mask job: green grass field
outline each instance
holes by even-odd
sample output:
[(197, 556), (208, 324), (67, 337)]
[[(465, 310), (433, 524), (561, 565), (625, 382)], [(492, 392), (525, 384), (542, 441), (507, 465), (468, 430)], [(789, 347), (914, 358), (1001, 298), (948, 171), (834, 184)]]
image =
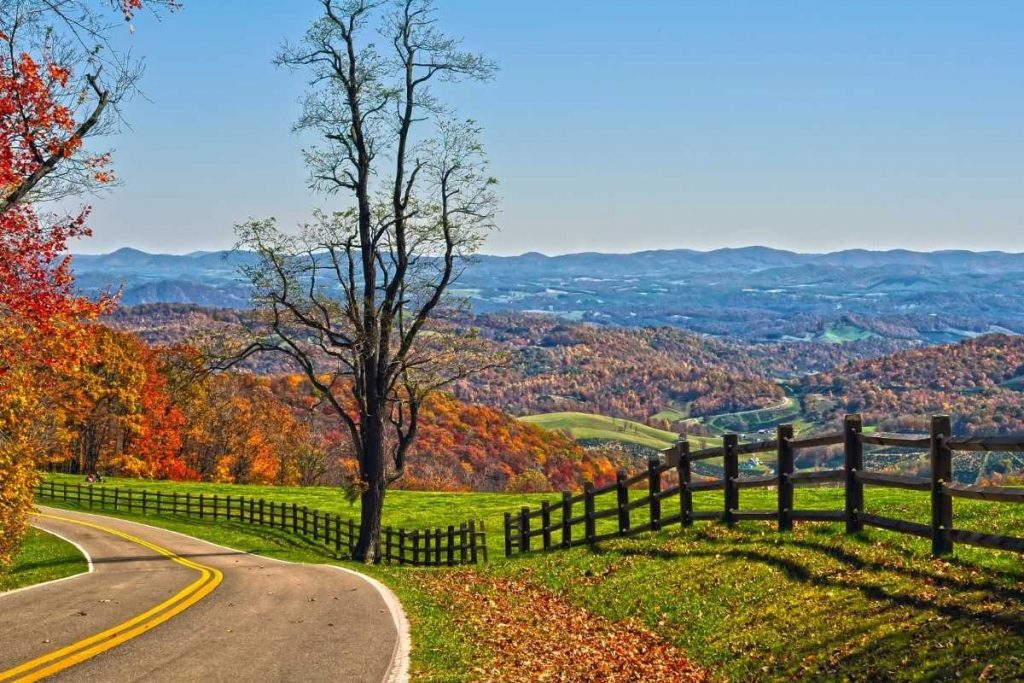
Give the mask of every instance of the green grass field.
[(23, 545), (12, 566), (6, 569), (0, 569), (0, 593), (19, 588), (62, 578), (87, 571), (88, 566), (85, 558), (74, 546), (48, 533), (33, 528), (30, 529)]
[[(517, 510), (524, 505), (539, 505), (543, 499), (554, 500), (556, 494), (488, 494), (453, 492), (418, 492), (395, 490), (387, 493), (383, 525), (409, 528), (457, 526), (470, 520), (482, 520), (485, 524), (490, 553), (495, 553), (502, 549), (501, 533), (504, 513)], [(92, 486), (97, 497), (99, 488), (126, 488), (169, 493), (244, 496), (297, 505), (358, 520), (360, 508), (358, 501), (350, 502), (339, 487), (287, 487), (142, 480), (110, 477), (105, 479), (105, 484)], [(52, 474), (47, 479), (57, 483), (82, 484), (84, 479), (80, 476)]]
[[(676, 433), (651, 427), (635, 421), (579, 412), (559, 412), (522, 417), (521, 420), (548, 430), (569, 432), (575, 440), (610, 441), (638, 445), (659, 450), (672, 446), (679, 437)], [(688, 438), (693, 448), (697, 449), (721, 445), (721, 439), (713, 437), (701, 437), (693, 436)]]
[[(610, 619), (638, 619), (723, 679), (770, 681), (815, 680), (1013, 680), (1024, 668), (1024, 571), (1018, 555), (958, 546), (952, 558), (931, 559), (929, 541), (875, 530), (848, 537), (839, 524), (804, 523), (793, 534), (779, 535), (769, 523), (745, 522), (732, 529), (708, 522), (586, 548), (505, 559), (501, 555), (500, 513), (535, 504), (545, 496), (393, 492), (388, 499), (387, 519), (427, 527), (471, 516), (487, 518), (492, 561), (480, 570), (544, 585), (578, 605)], [(464, 621), (448, 607), (447, 595), (434, 593), (426, 578), (439, 570), (373, 566), (366, 570), (395, 589), (409, 614), (413, 629), (413, 681), (472, 681), (474, 669), (487, 666), (493, 656), (480, 625)], [(279, 531), (232, 523), (149, 516), (145, 520), (241, 549), (294, 560), (336, 562), (322, 547)], [(956, 527), (1024, 536), (1024, 508), (992, 503), (957, 501)], [(928, 494), (868, 488), (867, 510), (921, 523), (929, 518)], [(332, 491), (238, 487), (230, 491), (342, 511), (356, 509), (333, 499)], [(798, 490), (798, 509), (841, 509), (842, 491), (833, 487)], [(742, 509), (771, 509), (775, 503), (774, 490), (742, 491)], [(229, 490), (200, 484), (136, 483), (144, 487), (210, 492)], [(694, 496), (697, 509), (718, 509), (721, 493), (701, 493)]]
[(844, 343), (879, 338), (879, 335), (875, 333), (848, 323), (829, 324), (820, 336), (823, 341), (830, 343)]

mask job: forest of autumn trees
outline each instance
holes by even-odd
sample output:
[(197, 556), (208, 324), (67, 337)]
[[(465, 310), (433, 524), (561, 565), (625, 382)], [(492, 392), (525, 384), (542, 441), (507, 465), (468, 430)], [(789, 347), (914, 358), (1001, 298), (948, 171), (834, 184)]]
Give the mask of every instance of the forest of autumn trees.
[(887, 429), (927, 431), (928, 415), (945, 412), (953, 417), (954, 432), (962, 434), (1005, 434), (1024, 431), (1024, 396), (1017, 387), (1003, 385), (1014, 379), (1024, 377), (1024, 338), (1005, 335), (987, 335), (956, 344), (913, 349), (877, 358), (843, 364), (833, 370), (806, 377), (801, 383), (807, 416), (819, 422), (836, 422), (844, 413), (861, 412), (868, 423), (880, 425)]
[[(813, 356), (813, 367), (827, 367), (838, 351), (817, 344), (820, 350), (780, 349), (719, 341), (671, 328), (606, 328), (588, 324), (566, 323), (546, 316), (514, 314), (466, 316), (461, 321), (445, 323), (479, 335), (479, 342), (491, 355), (507, 357), (509, 361), (456, 382), (451, 389), (457, 397), (470, 403), (483, 404), (517, 416), (560, 410), (577, 410), (644, 421), (668, 405), (689, 403), (694, 416), (764, 407), (778, 402), (784, 393), (766, 372), (770, 369), (797, 374), (797, 356)], [(111, 325), (136, 332), (151, 343), (161, 345), (180, 343), (198, 334), (233, 334), (247, 314), (243, 312), (185, 305), (153, 304), (120, 309), (108, 318)], [(257, 358), (245, 367), (257, 373), (271, 375), (288, 371), (287, 366), (275, 358)]]
[[(105, 0), (95, 3), (61, 0), (38, 2), (3, 2), (0, 17), (0, 482), (0, 567), (11, 561), (25, 533), (39, 463), (68, 434), (50, 419), (54, 376), (73, 377), (87, 361), (92, 328), (81, 324), (108, 309), (111, 300), (91, 301), (76, 295), (67, 251), (70, 240), (89, 235), (87, 207), (63, 214), (44, 208), (47, 200), (66, 199), (113, 181), (109, 154), (87, 150), (86, 137), (108, 126), (121, 96), (132, 87), (137, 75), (127, 61), (106, 50), (111, 11), (127, 21), (144, 6), (142, 0)], [(171, 0), (153, 0), (149, 5), (173, 6)]]
[[(76, 473), (98, 472), (135, 477), (281, 485), (348, 484), (356, 473), (349, 440), (339, 429), (330, 406), (318, 400), (308, 381), (296, 375), (259, 376), (242, 372), (206, 373), (200, 353), (186, 346), (151, 348), (135, 335), (96, 324), (81, 338), (83, 359), (72, 371), (59, 367), (46, 370), (46, 389), (38, 394), (47, 415), (44, 459), (52, 469)], [(437, 394), (424, 405), (422, 429), (402, 488), (439, 490), (542, 491), (580, 487), (585, 480), (609, 482), (628, 455), (618, 451), (585, 449), (566, 437), (518, 421), (493, 408), (466, 404), (449, 395)]]

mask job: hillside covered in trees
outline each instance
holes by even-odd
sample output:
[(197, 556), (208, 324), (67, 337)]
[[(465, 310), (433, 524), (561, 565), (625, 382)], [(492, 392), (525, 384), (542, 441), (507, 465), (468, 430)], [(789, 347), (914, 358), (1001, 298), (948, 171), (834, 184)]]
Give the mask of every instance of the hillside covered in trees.
[(1024, 337), (996, 334), (954, 344), (911, 349), (878, 358), (858, 360), (840, 365), (832, 370), (808, 376), (799, 384), (803, 394), (805, 418), (821, 422), (834, 421), (846, 412), (862, 412), (868, 422), (894, 429), (903, 428), (923, 430), (927, 423), (926, 416), (935, 413), (950, 413), (953, 417), (955, 431), (959, 433), (1009, 433), (1024, 430)]
[[(704, 336), (669, 327), (627, 328), (568, 322), (545, 315), (492, 314), (463, 317), (447, 324), (475, 331), (486, 349), (506, 362), (483, 373), (459, 381), (451, 389), (461, 400), (490, 406), (516, 416), (564, 410), (577, 410), (646, 422), (663, 409), (676, 407), (681, 415), (699, 416), (761, 408), (777, 403), (784, 394), (775, 380), (830, 369), (850, 359), (877, 356), (901, 348), (906, 344), (874, 339), (841, 344), (800, 342), (753, 344)], [(210, 309), (192, 305), (154, 304), (121, 308), (106, 319), (111, 326), (134, 332), (151, 344), (166, 345), (234, 333), (246, 324), (246, 314), (232, 309)], [(292, 368), (273, 357), (260, 357), (244, 367), (259, 374), (273, 375), (291, 372)]]
[[(188, 346), (153, 348), (132, 334), (95, 324), (83, 338), (82, 361), (74, 365), (38, 369), (48, 377), (40, 397), (47, 407), (37, 434), (47, 462), (55, 469), (74, 472), (104, 472), (136, 477), (262, 484), (351, 484), (354, 480), (354, 458), (336, 415), (316, 398), (305, 380), (295, 375), (262, 376), (244, 372), (203, 373), (202, 358)], [(424, 407), (418, 442), (400, 487), (433, 490), (541, 491), (582, 486), (584, 479), (607, 483), (629, 455), (612, 449), (586, 449), (562, 434), (545, 431), (485, 406), (467, 404), (447, 394), (437, 394)]]

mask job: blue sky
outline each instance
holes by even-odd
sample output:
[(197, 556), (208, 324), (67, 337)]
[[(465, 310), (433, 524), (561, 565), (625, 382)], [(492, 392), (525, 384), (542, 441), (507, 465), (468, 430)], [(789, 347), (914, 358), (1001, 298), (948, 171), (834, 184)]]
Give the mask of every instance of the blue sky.
[[(489, 253), (616, 251), (684, 247), (701, 249), (759, 244), (812, 252), (854, 247), (964, 248), (1024, 251), (1024, 20), (1024, 3), (983, 1), (805, 2), (510, 0), (438, 0), (443, 27), (498, 61), (502, 69), (493, 82), (451, 92), (460, 113), (480, 121), (503, 196), (501, 227), (484, 248)], [(130, 43), (148, 62), (144, 93), (125, 110), (132, 128), (110, 141), (122, 186), (92, 201), (95, 236), (77, 250), (96, 253), (126, 246), (176, 253), (231, 246), (233, 224), (249, 217), (275, 216), (287, 225), (337, 201), (307, 191), (299, 141), (290, 132), (303, 79), (274, 68), (270, 62), (283, 39), (298, 39), (318, 6), (313, 0), (187, 0), (184, 10), (157, 22), (142, 17)]]

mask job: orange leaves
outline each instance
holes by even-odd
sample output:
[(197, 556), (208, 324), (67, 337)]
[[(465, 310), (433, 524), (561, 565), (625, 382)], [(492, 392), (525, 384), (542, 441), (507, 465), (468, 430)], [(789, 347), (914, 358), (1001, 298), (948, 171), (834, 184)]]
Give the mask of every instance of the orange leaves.
[[(43, 69), (31, 55), (23, 53), (15, 59), (0, 56), (0, 191), (5, 195), (40, 167), (48, 156), (54, 155), (67, 158), (81, 147), (81, 142), (73, 135), (76, 125), (73, 110), (60, 102), (67, 95), (72, 71), (66, 65), (47, 63)], [(8, 38), (4, 38), (3, 54), (8, 54), (13, 46)]]
[(585, 449), (568, 437), (521, 422), (494, 408), (462, 402), (449, 394), (434, 394), (422, 407), (418, 440), (408, 466), (409, 472), (401, 486), (411, 488), (532, 492), (581, 488), (584, 480), (591, 479), (601, 485), (613, 477), (616, 467), (612, 461), (616, 453)]
[(493, 655), (493, 659), (476, 671), (474, 679), (491, 683), (512, 683), (540, 681), (603, 683), (681, 683), (711, 681), (710, 674), (696, 666), (679, 650), (636, 621), (611, 621), (571, 604), (550, 591), (523, 580), (502, 578), (470, 571), (430, 574), (426, 579), (431, 592), (443, 597), (443, 602), (448, 604), (453, 621), (468, 632)]
[[(73, 294), (69, 262), (65, 254), (70, 240), (91, 234), (85, 223), (89, 211), (44, 225), (24, 193), (59, 164), (80, 152), (83, 143), (76, 133), (77, 124), (73, 110), (62, 101), (73, 101), (70, 66), (50, 62), (42, 65), (28, 53), (11, 56), (14, 47), (9, 37), (3, 36), (0, 52), (0, 315), (10, 315), (30, 325), (44, 327), (55, 317), (71, 318), (98, 313), (100, 308)], [(112, 178), (108, 169), (109, 157), (101, 156), (84, 160), (86, 167), (95, 169), (97, 180), (109, 182)]]

